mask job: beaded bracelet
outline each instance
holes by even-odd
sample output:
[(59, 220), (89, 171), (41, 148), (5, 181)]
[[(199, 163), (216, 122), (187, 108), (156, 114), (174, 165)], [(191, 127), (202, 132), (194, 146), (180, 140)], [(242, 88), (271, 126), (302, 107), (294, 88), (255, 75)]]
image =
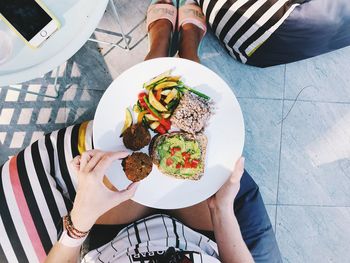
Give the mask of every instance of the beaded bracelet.
[(89, 233), (91, 231), (81, 231), (75, 228), (72, 222), (70, 214), (67, 214), (67, 215), (63, 217), (64, 228), (65, 228), (69, 236), (73, 238), (78, 239), (86, 237)]

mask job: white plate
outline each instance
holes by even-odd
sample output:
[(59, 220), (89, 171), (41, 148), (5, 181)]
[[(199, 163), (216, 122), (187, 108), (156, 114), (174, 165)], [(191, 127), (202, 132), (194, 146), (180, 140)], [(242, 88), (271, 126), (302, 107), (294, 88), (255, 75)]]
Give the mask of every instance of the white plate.
[[(150, 175), (142, 181), (133, 199), (135, 201), (146, 206), (163, 209), (173, 209), (187, 207), (199, 203), (214, 194), (228, 178), (236, 160), (241, 156), (244, 143), (244, 122), (239, 104), (229, 86), (214, 72), (202, 65), (191, 61), (177, 58), (160, 58), (143, 62), (134, 66), (123, 73), (113, 82), (103, 95), (96, 112), (93, 128), (93, 136), (95, 148), (110, 151), (125, 149), (122, 140), (119, 136), (124, 122), (125, 114), (125, 108), (131, 108), (136, 103), (138, 93), (142, 91), (142, 84), (157, 75), (169, 69), (174, 69), (172, 74), (182, 76), (183, 81), (189, 86), (198, 89), (211, 97), (215, 103), (215, 114), (211, 117), (210, 122), (205, 131), (208, 141), (205, 169), (205, 173), (199, 181), (177, 179), (164, 175), (154, 166)], [(118, 189), (124, 189), (130, 182), (122, 171), (121, 161), (116, 161), (106, 174), (112, 182)], [(141, 150), (148, 153), (148, 146)], [(136, 113), (133, 118), (136, 120)]]

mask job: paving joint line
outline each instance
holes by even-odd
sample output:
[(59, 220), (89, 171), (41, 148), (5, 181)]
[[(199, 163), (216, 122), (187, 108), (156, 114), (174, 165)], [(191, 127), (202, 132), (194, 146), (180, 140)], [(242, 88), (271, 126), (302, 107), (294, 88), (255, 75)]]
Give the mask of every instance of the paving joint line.
[[(282, 112), (281, 119), (282, 117), (281, 126), (280, 132), (281, 130), (280, 137), (279, 158), (278, 170), (277, 183), (276, 202), (277, 205), (278, 204), (279, 188), (280, 175), (281, 167), (281, 159), (282, 141), (283, 127), (284, 119), (283, 121), (284, 111), (284, 104), (286, 81), (286, 64), (285, 64), (284, 68), (284, 72), (283, 91), (282, 108)], [(277, 223), (278, 211), (278, 207), (276, 204), (275, 210), (275, 234), (277, 237)]]
[[(298, 99), (297, 102), (303, 102), (314, 103), (312, 102), (317, 103), (338, 104), (343, 104), (347, 105), (350, 104), (350, 102), (344, 102), (330, 101), (314, 100), (302, 99)], [(283, 99), (286, 101), (292, 102), (296, 101), (293, 99), (289, 99), (289, 98), (287, 99)]]
[(282, 98), (273, 98), (257, 97), (248, 97), (240, 96), (236, 96), (237, 99), (250, 99), (263, 100), (267, 100), (280, 101), (284, 99)]
[(284, 206), (289, 207), (287, 206), (294, 207), (317, 207), (334, 208), (350, 208), (350, 205), (326, 205), (310, 204), (286, 204), (282, 203), (280, 204), (276, 204), (276, 206)]

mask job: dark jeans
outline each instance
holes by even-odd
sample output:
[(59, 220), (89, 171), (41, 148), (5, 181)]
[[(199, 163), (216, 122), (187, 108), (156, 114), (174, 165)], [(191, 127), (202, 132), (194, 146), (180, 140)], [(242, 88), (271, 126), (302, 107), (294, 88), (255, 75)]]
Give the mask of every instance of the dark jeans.
[[(245, 171), (241, 181), (241, 187), (234, 204), (234, 211), (241, 229), (242, 235), (256, 263), (277, 263), (282, 262), (280, 253), (272, 227), (257, 185), (248, 173)], [(100, 247), (113, 239), (121, 229), (128, 225), (116, 225), (112, 226), (102, 225), (95, 225), (91, 231), (89, 239), (84, 250), (87, 251)], [(195, 230), (214, 240), (215, 240), (213, 232)]]
[(349, 0), (310, 0), (296, 7), (290, 15), (262, 46), (258, 48), (248, 60), (246, 64), (262, 67), (288, 63), (312, 57), (350, 45), (350, 4)]

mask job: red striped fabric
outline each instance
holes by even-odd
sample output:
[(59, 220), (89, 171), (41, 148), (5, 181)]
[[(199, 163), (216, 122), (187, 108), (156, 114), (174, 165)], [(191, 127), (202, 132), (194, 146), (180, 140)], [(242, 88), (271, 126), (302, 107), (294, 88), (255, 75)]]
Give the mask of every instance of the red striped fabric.
[(46, 254), (33, 221), (22, 187), (20, 181), (17, 166), (17, 158), (15, 155), (10, 161), (9, 167), (10, 173), (10, 178), (17, 204), (23, 221), (29, 237), (33, 246), (37, 256), (40, 262), (44, 262), (45, 258), (46, 258)]
[(69, 168), (69, 163), (73, 157), (79, 154), (78, 146), (79, 138), (84, 136), (81, 146), (87, 150), (92, 148), (92, 122), (84, 124), (85, 129), (80, 129), (80, 124), (76, 125), (48, 134), (8, 161), (4, 165), (0, 165), (0, 263), (13, 262), (44, 262), (49, 251), (61, 230), (61, 217), (71, 209), (73, 199), (68, 197), (75, 197), (75, 176)]

